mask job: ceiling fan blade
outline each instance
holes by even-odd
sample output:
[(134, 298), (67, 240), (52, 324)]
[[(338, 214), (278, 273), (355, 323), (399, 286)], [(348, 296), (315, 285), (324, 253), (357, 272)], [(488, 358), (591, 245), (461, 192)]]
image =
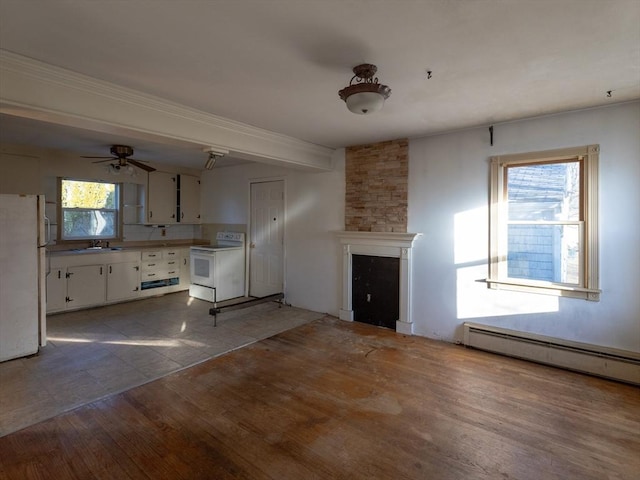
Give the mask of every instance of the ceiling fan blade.
[(80, 158), (95, 159), (117, 159), (117, 157), (107, 156), (80, 156)]
[(9, 152), (2, 151), (0, 154), (5, 155), (20, 157), (31, 158), (38, 159), (41, 157), (33, 155)]
[(89, 158), (103, 158), (103, 160), (100, 160), (92, 162), (93, 163), (102, 163), (114, 160), (118, 160), (117, 158), (111, 157), (86, 157)]
[(127, 159), (128, 163), (129, 163), (148, 172), (152, 172), (156, 170), (156, 169), (148, 165), (146, 165), (140, 161), (131, 159)]

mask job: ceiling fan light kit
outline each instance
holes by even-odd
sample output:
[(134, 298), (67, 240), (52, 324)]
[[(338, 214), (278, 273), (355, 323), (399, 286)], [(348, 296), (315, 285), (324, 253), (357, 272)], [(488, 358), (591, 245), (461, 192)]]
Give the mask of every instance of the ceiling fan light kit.
[(137, 160), (129, 158), (134, 152), (132, 147), (123, 145), (113, 145), (110, 149), (111, 157), (82, 156), (82, 158), (87, 158), (102, 159), (93, 163), (98, 163), (107, 162), (111, 160), (117, 160), (117, 163), (110, 164), (112, 173), (122, 173), (120, 170), (124, 169), (129, 172), (133, 171), (131, 165), (132, 165), (148, 172), (152, 172), (157, 169), (143, 163), (144, 161)]
[(373, 113), (380, 110), (383, 106), (385, 101), (391, 94), (391, 89), (386, 85), (380, 84), (377, 77), (373, 77), (377, 71), (377, 67), (372, 64), (362, 64), (353, 68), (354, 75), (351, 80), (348, 86), (339, 91), (339, 96), (346, 104), (349, 111), (356, 114), (365, 115)]

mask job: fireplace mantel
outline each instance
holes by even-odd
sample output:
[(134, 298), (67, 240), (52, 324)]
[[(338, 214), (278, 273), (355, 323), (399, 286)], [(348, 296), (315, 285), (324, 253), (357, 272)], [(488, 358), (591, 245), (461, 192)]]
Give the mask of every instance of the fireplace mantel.
[(334, 232), (342, 245), (343, 263), (343, 284), (342, 307), (340, 311), (341, 320), (353, 321), (354, 317), (352, 306), (352, 255), (365, 255), (400, 258), (400, 279), (399, 318), (396, 322), (396, 331), (405, 334), (413, 334), (413, 322), (411, 314), (411, 300), (412, 288), (411, 275), (413, 242), (421, 233), (373, 232), (347, 231)]

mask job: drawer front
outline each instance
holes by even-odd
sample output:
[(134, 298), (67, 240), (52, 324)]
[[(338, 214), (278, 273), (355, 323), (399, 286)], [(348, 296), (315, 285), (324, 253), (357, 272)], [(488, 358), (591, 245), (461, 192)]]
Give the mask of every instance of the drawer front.
[(176, 259), (180, 257), (180, 251), (177, 249), (171, 249), (169, 250), (164, 250), (163, 253), (163, 258), (166, 259)]
[(141, 282), (144, 282), (154, 280), (160, 280), (170, 278), (176, 275), (171, 275), (168, 270), (164, 269), (159, 269), (151, 271), (145, 271), (141, 272)]
[(156, 251), (143, 251), (142, 253), (142, 257), (141, 257), (143, 262), (147, 261), (156, 260), (162, 260), (163, 257), (161, 249)]

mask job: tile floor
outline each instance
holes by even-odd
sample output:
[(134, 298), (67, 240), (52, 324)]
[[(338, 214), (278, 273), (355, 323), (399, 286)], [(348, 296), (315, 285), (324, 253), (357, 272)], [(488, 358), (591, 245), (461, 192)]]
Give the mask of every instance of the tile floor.
[(0, 437), (7, 434), (103, 397), (132, 388), (230, 351), (322, 317), (320, 313), (312, 312), (271, 302), (218, 314), (216, 328), (209, 313), (210, 303), (188, 297), (187, 291), (173, 294), (93, 309), (48, 316), (48, 344), (36, 356), (0, 363)]

